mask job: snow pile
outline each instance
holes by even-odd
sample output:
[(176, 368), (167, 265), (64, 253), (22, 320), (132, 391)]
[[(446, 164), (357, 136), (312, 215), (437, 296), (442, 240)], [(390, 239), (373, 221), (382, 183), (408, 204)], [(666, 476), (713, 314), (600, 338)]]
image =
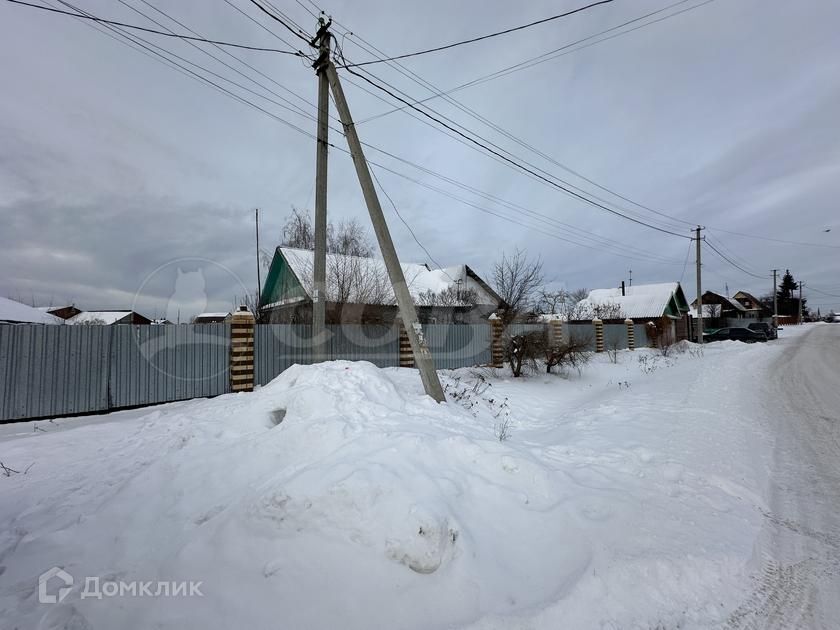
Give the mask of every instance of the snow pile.
[[(748, 383), (761, 383), (758, 365), (778, 351), (770, 344), (730, 344), (707, 348), (705, 359), (685, 353), (669, 360), (668, 367), (646, 372), (636, 357), (655, 357), (651, 351), (623, 352), (614, 366), (601, 354), (580, 378), (539, 375), (525, 380), (461, 370), (444, 377), (450, 402), (438, 405), (423, 395), (416, 371), (345, 362), (293, 367), (257, 392), (73, 420), (4, 427), (0, 461), (25, 473), (0, 478), (0, 617), (13, 627), (240, 628), (402, 628), (705, 627), (725, 621), (747, 586), (765, 482), (754, 476), (772, 445), (753, 416), (755, 403), (735, 381), (743, 369)], [(201, 580), (204, 598), (81, 598), (86, 575), (112, 581)], [(52, 566), (61, 566), (76, 578), (72, 592), (61, 604), (38, 604), (37, 577)], [(510, 419), (510, 438), (499, 441), (499, 422)]]

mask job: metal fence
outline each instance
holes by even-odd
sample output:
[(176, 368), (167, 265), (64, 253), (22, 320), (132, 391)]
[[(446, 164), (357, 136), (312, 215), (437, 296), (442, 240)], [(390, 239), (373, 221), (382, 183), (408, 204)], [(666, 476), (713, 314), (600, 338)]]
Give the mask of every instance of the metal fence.
[[(264, 385), (293, 364), (312, 364), (311, 326), (294, 324), (269, 324), (255, 326), (254, 346), (255, 384)], [(329, 359), (360, 360), (369, 361), (380, 367), (391, 367), (399, 365), (399, 333), (397, 329), (389, 326), (361, 325), (327, 325), (327, 331), (329, 339), (328, 352)]]
[(0, 420), (69, 415), (222, 394), (229, 391), (229, 326), (225, 324), (174, 326), (32, 326), (28, 325), (0, 326)]
[[(230, 392), (230, 327), (227, 323), (166, 326), (33, 326), (0, 326), (0, 420), (61, 416), (218, 395)], [(254, 330), (254, 384), (263, 386), (293, 364), (312, 363), (311, 325), (257, 325)], [(491, 364), (492, 331), (490, 325), (438, 325), (424, 325), (423, 331), (438, 369), (451, 369)], [(391, 326), (355, 325), (328, 325), (330, 359), (367, 360), (381, 367), (399, 366), (399, 330)], [(563, 324), (563, 337), (584, 339), (594, 351), (594, 327), (587, 323)], [(604, 325), (606, 347), (627, 348), (626, 327), (622, 324)], [(507, 334), (518, 334), (546, 330), (546, 324), (513, 324)], [(644, 325), (635, 325), (637, 348), (648, 344)]]

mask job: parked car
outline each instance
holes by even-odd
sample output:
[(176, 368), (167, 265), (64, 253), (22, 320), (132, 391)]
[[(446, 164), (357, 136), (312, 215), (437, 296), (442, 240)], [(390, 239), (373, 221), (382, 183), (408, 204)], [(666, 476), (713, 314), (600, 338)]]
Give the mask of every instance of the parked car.
[(755, 322), (748, 324), (747, 328), (757, 332), (763, 332), (766, 336), (768, 340), (773, 339), (777, 339), (778, 335), (777, 330), (770, 323), (766, 322)]
[(707, 332), (704, 332), (704, 342), (710, 342), (727, 340), (740, 341), (746, 343), (764, 342), (768, 340), (767, 335), (763, 332), (756, 331), (743, 327), (732, 327), (730, 328), (723, 328)]

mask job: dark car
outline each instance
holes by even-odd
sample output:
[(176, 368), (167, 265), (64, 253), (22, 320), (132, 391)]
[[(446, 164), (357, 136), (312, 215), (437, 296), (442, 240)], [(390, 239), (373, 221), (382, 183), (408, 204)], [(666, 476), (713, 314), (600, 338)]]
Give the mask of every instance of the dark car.
[(745, 343), (766, 342), (768, 337), (762, 332), (754, 331), (748, 328), (740, 327), (732, 327), (719, 329), (709, 332), (704, 332), (704, 342), (710, 342), (727, 340), (740, 341)]
[(773, 339), (778, 339), (778, 334), (776, 328), (767, 322), (754, 322), (749, 324), (748, 324), (747, 328), (753, 331), (757, 332), (761, 332), (765, 334), (768, 340)]
[(729, 328), (729, 339), (735, 341), (741, 341), (747, 343), (762, 342), (766, 342), (768, 339), (767, 335), (763, 332), (753, 330), (749, 328), (739, 327)]
[(703, 336), (704, 342), (708, 342), (728, 340), (729, 338), (729, 328), (720, 328), (722, 329), (705, 330)]

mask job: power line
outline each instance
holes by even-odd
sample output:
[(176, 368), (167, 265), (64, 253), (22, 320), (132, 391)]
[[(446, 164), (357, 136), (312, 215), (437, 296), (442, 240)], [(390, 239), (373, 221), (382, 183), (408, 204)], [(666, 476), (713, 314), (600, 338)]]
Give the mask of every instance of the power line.
[(806, 284), (807, 288), (810, 290), (816, 291), (816, 292), (829, 297), (833, 297), (840, 298), (840, 295), (827, 292), (823, 290), (818, 289), (814, 287), (810, 284)]
[(814, 243), (803, 242), (780, 239), (739, 232), (717, 228), (713, 228), (715, 231), (739, 236), (743, 237), (784, 244), (812, 247), (828, 248), (835, 249), (840, 249), (840, 245), (834, 245)]
[(414, 231), (401, 214), (393, 200), (382, 185), (376, 174), (374, 169), (371, 168), (371, 173), (378, 187), (388, 200), (392, 206), (397, 216), (403, 224), (408, 230), (414, 240), (417, 244), (426, 254), (431, 262), (447, 276), (452, 282), (456, 282), (444, 269), (442, 265), (438, 262), (435, 259), (424, 245), (419, 240)]
[(511, 158), (451, 126), (442, 120), (416, 107), (407, 100), (399, 96), (387, 88), (380, 85), (366, 76), (344, 66), (351, 73), (397, 100), (407, 105), (419, 113), (488, 152), (495, 155), (519, 169), (578, 199), (622, 218), (655, 230), (682, 238), (691, 238), (686, 235), (653, 225), (620, 212), (586, 197), (564, 186)]
[(731, 265), (746, 274), (756, 278), (762, 279), (766, 279), (767, 276), (763, 276), (749, 271), (736, 263), (729, 258), (724, 254), (717, 249), (706, 237), (705, 240), (706, 243), (718, 256)]
[(488, 34), (436, 47), (383, 59), (352, 64), (354, 66), (361, 66), (403, 59), (440, 51), (472, 43), (507, 34), (532, 27), (588, 10), (597, 6), (607, 4), (615, 0), (599, 0), (599, 1), (556, 15), (529, 23)]
[[(225, 78), (166, 49), (160, 47), (140, 37), (123, 30), (119, 27), (105, 24), (105, 28), (112, 31), (124, 39), (115, 40), (132, 48), (139, 46), (146, 55), (151, 55), (153, 59), (193, 79), (209, 86), (227, 96), (241, 103), (251, 107), (274, 119), (278, 122), (310, 138), (316, 138), (313, 134), (289, 122), (266, 109), (229, 90), (208, 78), (194, 71), (166, 56), (167, 54), (236, 85), (240, 87), (237, 83)], [(88, 14), (81, 9), (63, 0), (58, 0), (63, 4), (79, 12), (81, 18)], [(262, 97), (278, 106), (285, 107), (269, 99)], [(103, 33), (112, 37), (107, 33)]]
[[(166, 53), (197, 68), (229, 82), (238, 87), (267, 100), (276, 105), (288, 108), (233, 81), (215, 73), (200, 65), (190, 61), (171, 52), (142, 39), (121, 31), (117, 28), (105, 25), (106, 27), (121, 35), (122, 39), (117, 39), (120, 43), (133, 47), (138, 46), (142, 47), (141, 53), (148, 55), (152, 53), (155, 60), (168, 66), (195, 80), (202, 82), (219, 91), (224, 95), (250, 107), (291, 128), (309, 138), (314, 138), (314, 135), (279, 117), (262, 107), (235, 93), (230, 91), (204, 76), (193, 71), (162, 53)], [(542, 233), (546, 233), (544, 228), (531, 226), (520, 220), (510, 219), (503, 215), (489, 211), (446, 192), (413, 179), (398, 172), (378, 164), (372, 163), (379, 167), (418, 184), (462, 202), (519, 225), (523, 225)], [(474, 188), (413, 163), (400, 157), (371, 145), (366, 145), (373, 149), (409, 165), (422, 170), (434, 176), (441, 178), (454, 185), (458, 185), (477, 194), (482, 194), (489, 198), (493, 198), (493, 196)], [(598, 248), (570, 239), (562, 238), (552, 233), (549, 235), (569, 243), (602, 251), (609, 246), (630, 249), (626, 246), (586, 232), (572, 226), (567, 226), (571, 229), (582, 233), (574, 236), (578, 238), (599, 239), (605, 242)], [(609, 252), (615, 255), (640, 260), (648, 260), (663, 263), (668, 263), (663, 260), (655, 260), (649, 257), (641, 258), (637, 255), (625, 255), (621, 253)], [(513, 208), (517, 206), (495, 197), (497, 203), (507, 204)], [(519, 206), (527, 212), (545, 217), (523, 207)], [(315, 106), (303, 99), (304, 103), (315, 109)], [(346, 149), (330, 145), (346, 153)], [(72, 8), (81, 11), (68, 3), (64, 3)], [(157, 10), (152, 4), (147, 5)], [(112, 38), (113, 36), (107, 33), (103, 33)], [(164, 13), (168, 18), (175, 19)], [(139, 42), (146, 42), (147, 46)], [(149, 17), (147, 16), (141, 12), (144, 17)], [(158, 49), (153, 50), (150, 46)], [(219, 61), (217, 57), (212, 57)], [(554, 220), (556, 223), (563, 224)], [(300, 113), (292, 110), (295, 113)]]
[(73, 12), (47, 6), (34, 4), (20, 0), (5, 0), (11, 3), (76, 18), (88, 20), (103, 24), (155, 34), (167, 37), (172, 37), (188, 41), (197, 41), (216, 45), (256, 51), (271, 52), (302, 57), (307, 56), (300, 51), (294, 51), (240, 44), (191, 36), (183, 34), (162, 31), (154, 29), (101, 18), (88, 13)]
[[(658, 10), (654, 11), (570, 43), (538, 56), (526, 60), (461, 84), (442, 93), (448, 95), (485, 82), (556, 58), (608, 40), (674, 17), (684, 12), (698, 8), (715, 0), (706, 0), (702, 3), (633, 28), (573, 50), (567, 50), (577, 45), (666, 11), (694, 0), (680, 0)], [(362, 120), (359, 124), (405, 109), (406, 106), (401, 106)], [(435, 95), (415, 101), (415, 104), (424, 103), (439, 96)], [(569, 51), (562, 54), (555, 54), (565, 50)]]
[(691, 251), (694, 245), (693, 241), (694, 240), (690, 241), (684, 262), (682, 272), (680, 278), (680, 284), (682, 283), (687, 266), (687, 263), (689, 259)]
[[(302, 30), (298, 31), (287, 23), (284, 19), (273, 13), (260, 4), (257, 0), (251, 0), (249, 1), (261, 10), (265, 14), (282, 25), (293, 34), (308, 44), (311, 42), (311, 37)], [(271, 7), (276, 11), (277, 11), (276, 7)]]
[[(299, 106), (254, 78), (225, 62), (203, 48), (191, 42), (186, 42), (207, 56), (215, 60), (242, 77), (288, 104), (289, 106), (277, 104), (285, 109), (291, 108), (292, 112), (312, 120), (316, 120), (314, 116), (308, 113)], [(293, 96), (301, 100), (307, 105), (311, 105), (304, 99), (242, 59), (217, 45), (212, 44), (217, 49)], [(157, 7), (147, 0), (139, 0), (145, 5), (193, 34), (200, 37), (201, 35), (188, 26)], [(171, 29), (129, 4), (124, 0), (117, 0), (121, 3), (142, 17), (171, 32)], [(267, 98), (244, 87), (249, 92), (263, 98)], [(224, 79), (238, 86), (240, 84)], [(268, 102), (274, 102), (270, 98)]]
[[(672, 216), (635, 201), (628, 197), (589, 178), (528, 143), (454, 98), (445, 94), (433, 84), (399, 63), (389, 61), (387, 64), (422, 87), (444, 98), (447, 102), (526, 149), (533, 152), (552, 164), (600, 189), (640, 208), (663, 217), (675, 223), (681, 223), (687, 225), (694, 225), (694, 223)], [(385, 54), (374, 45), (356, 34), (356, 38), (371, 48), (360, 46), (368, 53), (381, 58)], [(580, 192), (586, 191), (563, 180), (559, 180)], [(604, 199), (588, 193), (597, 200), (607, 203)], [(429, 107), (432, 112), (442, 115)], [(544, 174), (551, 175), (545, 171), (540, 169)], [(525, 162), (536, 169), (533, 164)], [(399, 110), (403, 111), (407, 108), (403, 107)], [(447, 120), (454, 122), (450, 119), (443, 116)], [(462, 129), (467, 130), (463, 126), (459, 125)], [(381, 81), (380, 77), (374, 77)], [(405, 92), (400, 92), (406, 96)], [(673, 229), (682, 229), (679, 227)], [(502, 148), (494, 144), (498, 148)]]

